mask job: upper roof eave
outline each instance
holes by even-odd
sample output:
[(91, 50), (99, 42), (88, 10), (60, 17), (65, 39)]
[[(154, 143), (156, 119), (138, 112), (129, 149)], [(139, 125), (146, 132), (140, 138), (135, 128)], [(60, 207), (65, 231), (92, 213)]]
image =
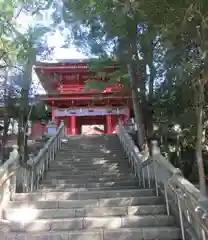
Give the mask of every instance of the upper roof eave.
[(90, 62), (90, 59), (58, 59), (58, 60), (53, 62), (47, 61), (49, 62), (44, 61), (40, 62), (42, 61), (37, 61), (35, 65), (36, 66), (50, 66), (65, 65), (76, 64), (80, 64), (85, 63), (85, 64)]
[(43, 62), (39, 61), (38, 60), (35, 64), (35, 67), (39, 68), (41, 67), (54, 66), (54, 67), (58, 66), (62, 65), (60, 66), (65, 66), (73, 64), (86, 64), (91, 63), (89, 62), (95, 59), (90, 58), (92, 59), (59, 59), (56, 61), (52, 62), (48, 61), (50, 62), (42, 61)]

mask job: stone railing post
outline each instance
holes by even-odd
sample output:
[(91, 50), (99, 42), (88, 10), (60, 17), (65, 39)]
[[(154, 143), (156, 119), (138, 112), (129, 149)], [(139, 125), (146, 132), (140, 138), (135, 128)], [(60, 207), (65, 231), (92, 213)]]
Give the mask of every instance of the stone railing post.
[(16, 159), (16, 161), (11, 165), (11, 169), (10, 172), (12, 173), (10, 181), (10, 200), (13, 200), (15, 195), (16, 190), (16, 186), (17, 178), (16, 174), (15, 170), (16, 172), (18, 165), (19, 167), (19, 154), (18, 149), (19, 149), (18, 145), (13, 145), (13, 150), (10, 154), (9, 160), (10, 158), (12, 159)]
[(155, 183), (156, 195), (159, 196), (159, 188), (157, 178), (157, 167), (156, 158), (159, 153), (160, 155), (160, 147), (159, 149), (158, 144), (156, 140), (152, 141), (152, 153), (153, 165), (154, 179)]
[(0, 212), (2, 218), (2, 212), (8, 201), (10, 201), (14, 196), (16, 189), (16, 178), (15, 174), (18, 164), (19, 159), (18, 146), (14, 145), (13, 147), (13, 151), (10, 154), (9, 158), (0, 168), (0, 185), (1, 193), (0, 208)]
[[(193, 239), (208, 240), (208, 200), (205, 196), (201, 196), (199, 190), (184, 177), (180, 169), (176, 168), (162, 155), (158, 146), (157, 141), (152, 141), (152, 157), (146, 160), (139, 156), (139, 153), (134, 149), (138, 149), (135, 145), (132, 140), (130, 142), (128, 134), (120, 122), (117, 130), (117, 134), (124, 149), (134, 170), (136, 164), (139, 171), (138, 170), (138, 175), (145, 184), (145, 176), (148, 180), (148, 168), (153, 162), (153, 171), (154, 169), (153, 178), (155, 184), (157, 195), (162, 194), (165, 198), (165, 202), (168, 216), (170, 214), (174, 215), (176, 219), (180, 225), (181, 229), (181, 235), (183, 240), (188, 239), (190, 235), (192, 237), (189, 239)], [(146, 187), (144, 183), (142, 187)]]
[(152, 155), (156, 155), (161, 153), (160, 148), (158, 145), (158, 142), (155, 140), (153, 140), (152, 143)]
[(55, 158), (56, 153), (61, 147), (61, 139), (64, 135), (64, 124), (62, 121), (58, 129), (56, 129), (56, 133), (51, 134), (50, 138), (44, 146), (44, 148), (40, 150), (39, 154), (34, 158), (32, 160), (31, 164), (32, 168), (30, 182), (30, 189), (31, 191), (35, 190), (39, 187), (39, 183), (42, 178), (43, 180), (44, 175), (48, 168), (50, 164)]
[[(16, 172), (18, 168), (19, 164), (18, 163), (19, 159), (18, 146), (14, 145), (13, 150), (10, 154), (9, 158), (0, 168), (0, 219), (2, 219), (4, 214), (4, 210), (6, 209), (8, 202), (14, 198), (14, 196), (16, 189)], [(1, 222), (0, 227), (0, 239), (6, 239), (7, 234), (9, 230), (8, 225), (4, 223)]]

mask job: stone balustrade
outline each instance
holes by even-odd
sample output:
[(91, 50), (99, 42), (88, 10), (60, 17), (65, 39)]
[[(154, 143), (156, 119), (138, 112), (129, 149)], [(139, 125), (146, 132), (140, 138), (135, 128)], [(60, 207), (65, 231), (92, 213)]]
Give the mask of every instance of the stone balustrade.
[(146, 188), (155, 187), (157, 195), (163, 195), (166, 203), (167, 214), (173, 214), (177, 220), (181, 228), (182, 240), (189, 239), (208, 240), (208, 198), (200, 195), (200, 191), (184, 177), (181, 171), (177, 169), (166, 159), (162, 155), (156, 141), (153, 141), (153, 156), (145, 160), (141, 153), (124, 127), (120, 122), (117, 130), (117, 134), (133, 168), (135, 176), (139, 179), (140, 186)]
[[(180, 170), (171, 165), (168, 160), (161, 155), (157, 142), (153, 142), (153, 155), (149, 158), (144, 158), (135, 144), (121, 123), (119, 123), (117, 130), (117, 134), (130, 162), (135, 174), (139, 181), (140, 187), (147, 188), (155, 187), (157, 195), (163, 195), (166, 205), (167, 213), (168, 215), (173, 214), (181, 227), (182, 239), (189, 239), (208, 240), (208, 201), (206, 197), (200, 195), (200, 191), (186, 179), (184, 177)], [(62, 122), (54, 135), (48, 140), (43, 149), (40, 150), (39, 154), (28, 162), (29, 168), (23, 167), (19, 160), (18, 147), (14, 145), (14, 149), (11, 153), (9, 158), (0, 168), (0, 214), (1, 220), (4, 218), (4, 210), (7, 206), (7, 203), (13, 199), (16, 192), (19, 187), (22, 187), (21, 192), (30, 192), (38, 189), (39, 184), (50, 164), (55, 158), (56, 153), (61, 147), (61, 140), (64, 135), (64, 124)], [(2, 220), (0, 226), (0, 232), (4, 231), (2, 227)]]
[(16, 192), (19, 188), (23, 192), (29, 192), (34, 190), (38, 188), (40, 180), (42, 179), (50, 164), (50, 162), (54, 160), (56, 152), (61, 148), (61, 139), (64, 135), (64, 125), (65, 124), (61, 123), (57, 131), (46, 143), (43, 149), (41, 149), (39, 153), (35, 158), (28, 161), (28, 168), (23, 167), (20, 163), (20, 159), (17, 146), (14, 146), (14, 148), (10, 155), (9, 159), (0, 167), (0, 220), (2, 220), (4, 216), (4, 210), (7, 206), (7, 203), (13, 199)]

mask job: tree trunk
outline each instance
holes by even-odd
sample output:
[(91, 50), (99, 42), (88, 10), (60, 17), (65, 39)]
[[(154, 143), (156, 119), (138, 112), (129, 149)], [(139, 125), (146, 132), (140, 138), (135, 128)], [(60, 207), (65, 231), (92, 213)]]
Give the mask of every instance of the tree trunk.
[(28, 90), (22, 88), (21, 92), (21, 96), (20, 113), (19, 122), (20, 126), (19, 127), (19, 131), (18, 142), (21, 159), (21, 161), (25, 163), (28, 159), (27, 142), (27, 138), (26, 134), (27, 128), (27, 122), (28, 116), (27, 118), (28, 110)]
[(131, 89), (133, 106), (135, 118), (135, 122), (137, 127), (137, 135), (139, 147), (141, 151), (144, 149), (145, 140), (144, 127), (142, 117), (141, 106), (139, 103), (138, 94), (137, 77), (134, 61), (133, 61), (129, 64), (128, 65), (128, 70), (129, 72)]
[(200, 192), (202, 196), (206, 196), (206, 186), (205, 175), (203, 159), (202, 154), (202, 147), (203, 129), (203, 114), (204, 96), (204, 84), (199, 79), (198, 85), (198, 89), (196, 92), (196, 100), (197, 98), (196, 106), (196, 110), (197, 128), (196, 149), (196, 158), (198, 167), (199, 177)]
[(4, 125), (2, 141), (1, 151), (2, 159), (2, 163), (4, 163), (6, 159), (6, 150), (5, 148), (7, 143), (8, 137), (9, 120), (8, 113), (8, 101), (9, 99), (7, 86), (8, 78), (8, 69), (5, 70), (4, 89), (4, 97), (3, 95), (4, 101)]
[(153, 128), (153, 116), (151, 106), (148, 104), (147, 108), (145, 112), (146, 112), (145, 121), (145, 128), (147, 139), (147, 144), (149, 151), (150, 157), (152, 154), (152, 143), (153, 131), (154, 133)]
[(152, 146), (153, 128), (153, 101), (154, 87), (155, 73), (155, 69), (153, 61), (154, 61), (153, 53), (154, 49), (154, 44), (153, 40), (150, 39), (150, 45), (149, 50), (147, 54), (147, 60), (146, 60), (150, 70), (150, 74), (148, 84), (149, 91), (145, 114), (145, 121), (146, 129), (147, 143), (150, 155), (152, 155)]
[(130, 84), (131, 88), (133, 105), (135, 117), (135, 122), (137, 126), (137, 136), (140, 150), (142, 151), (146, 150), (146, 141), (144, 124), (143, 107), (143, 102), (145, 94), (145, 82), (143, 81), (142, 74), (140, 71), (141, 69), (139, 68), (140, 62), (138, 55), (137, 40), (137, 23), (135, 26), (130, 28), (129, 31), (127, 40), (129, 43), (129, 50), (128, 48), (129, 57), (127, 67), (128, 67), (128, 71), (130, 78)]
[(28, 59), (24, 69), (24, 85), (21, 91), (21, 104), (20, 108), (21, 114), (20, 119), (21, 117), (21, 132), (20, 137), (21, 135), (21, 141), (20, 141), (22, 145), (21, 151), (22, 163), (25, 165), (27, 165), (28, 155), (28, 140), (27, 142), (28, 137), (27, 135), (29, 116), (30, 118), (31, 111), (29, 111), (29, 91), (31, 86), (32, 78), (32, 68), (34, 63), (36, 59), (36, 55), (34, 50), (32, 47), (28, 52)]
[(7, 160), (6, 155), (6, 146), (8, 138), (9, 121), (9, 118), (6, 112), (4, 115), (4, 126), (3, 133), (2, 142), (2, 146), (1, 146), (2, 148), (1, 153), (2, 151), (1, 155), (2, 153), (2, 163), (3, 163)]

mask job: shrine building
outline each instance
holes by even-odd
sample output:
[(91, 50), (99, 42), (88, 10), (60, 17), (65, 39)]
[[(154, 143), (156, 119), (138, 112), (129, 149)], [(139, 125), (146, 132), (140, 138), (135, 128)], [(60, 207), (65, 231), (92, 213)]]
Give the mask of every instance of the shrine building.
[(46, 95), (39, 95), (38, 98), (45, 102), (52, 110), (52, 121), (56, 121), (58, 126), (63, 119), (65, 126), (65, 131), (68, 135), (83, 134), (84, 130), (84, 126), (94, 126), (94, 129), (101, 133), (114, 134), (119, 118), (124, 124), (130, 117), (130, 112), (132, 105), (130, 90), (124, 88), (121, 84), (110, 85), (106, 84), (107, 87), (103, 90), (93, 89), (86, 91), (86, 81), (91, 79), (99, 81), (103, 81), (107, 82), (109, 80), (108, 73), (115, 71), (115, 66), (105, 66), (106, 77), (99, 77), (91, 70), (89, 70), (87, 60), (68, 60), (57, 63), (50, 63), (40, 62), (36, 63), (35, 69), (36, 73), (46, 92)]

